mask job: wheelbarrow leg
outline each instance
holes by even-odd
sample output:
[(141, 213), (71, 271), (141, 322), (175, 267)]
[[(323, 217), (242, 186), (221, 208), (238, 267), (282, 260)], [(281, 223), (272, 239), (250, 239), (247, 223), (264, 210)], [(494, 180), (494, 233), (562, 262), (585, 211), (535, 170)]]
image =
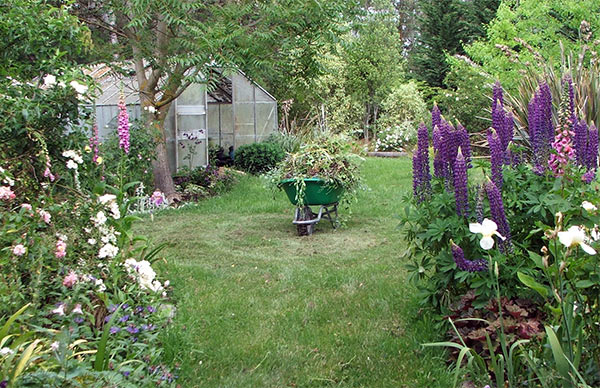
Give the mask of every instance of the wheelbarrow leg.
[[(315, 215), (312, 210), (309, 206), (305, 206), (301, 208), (296, 208), (296, 212), (295, 221), (309, 221), (314, 219)], [(299, 236), (303, 236), (312, 235), (314, 231), (314, 223), (305, 223), (301, 224), (296, 224), (297, 230)]]

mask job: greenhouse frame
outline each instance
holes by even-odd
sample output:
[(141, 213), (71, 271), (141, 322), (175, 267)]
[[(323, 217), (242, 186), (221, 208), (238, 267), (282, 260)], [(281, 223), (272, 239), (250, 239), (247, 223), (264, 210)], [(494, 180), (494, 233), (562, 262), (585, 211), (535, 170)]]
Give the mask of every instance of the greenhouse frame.
[[(215, 68), (212, 78), (216, 81), (208, 87), (204, 84), (192, 84), (173, 102), (165, 119), (166, 141), (171, 171), (175, 172), (185, 166), (191, 168), (208, 165), (209, 159), (208, 146), (221, 147), (227, 153), (245, 144), (263, 141), (272, 133), (278, 131), (277, 100), (262, 87), (248, 78), (240, 69), (225, 71)], [(118, 102), (121, 91), (123, 92), (129, 115), (131, 121), (141, 118), (141, 109), (136, 78), (132, 70), (129, 76), (123, 76), (114, 72), (108, 65), (98, 65), (89, 70), (89, 74), (99, 85), (101, 93), (95, 100), (94, 106), (100, 138), (105, 140), (117, 128)]]

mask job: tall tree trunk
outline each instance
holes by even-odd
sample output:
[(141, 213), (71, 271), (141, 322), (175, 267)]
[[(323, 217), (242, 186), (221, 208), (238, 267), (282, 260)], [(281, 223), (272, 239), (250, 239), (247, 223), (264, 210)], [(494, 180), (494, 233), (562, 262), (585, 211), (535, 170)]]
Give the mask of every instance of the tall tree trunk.
[(173, 182), (172, 175), (169, 164), (168, 152), (166, 147), (165, 122), (166, 115), (169, 109), (170, 104), (162, 107), (156, 117), (149, 113), (146, 122), (146, 127), (154, 134), (155, 146), (155, 159), (152, 164), (153, 166), (153, 174), (155, 187), (164, 193), (167, 198), (173, 197), (176, 193), (175, 186)]

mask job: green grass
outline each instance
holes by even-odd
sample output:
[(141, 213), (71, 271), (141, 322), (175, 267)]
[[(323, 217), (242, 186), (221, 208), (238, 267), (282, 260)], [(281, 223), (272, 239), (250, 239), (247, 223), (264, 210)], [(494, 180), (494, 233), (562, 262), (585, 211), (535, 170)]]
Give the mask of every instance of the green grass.
[(185, 209), (167, 211), (139, 225), (137, 231), (151, 236), (156, 243), (168, 242), (172, 245), (164, 251), (165, 262), (157, 268), (173, 283), (178, 310), (173, 326), (163, 336), (166, 358), (181, 365), (179, 384), (185, 387), (447, 387), (451, 385), (443, 353), (438, 350), (423, 349), (421, 343), (440, 338), (431, 320), (417, 316), (418, 305), (399, 256), (403, 250), (396, 217), (403, 207), (401, 197), (411, 186), (409, 159), (368, 159), (363, 170), (366, 182), (370, 189), (361, 193), (343, 227), (335, 231), (324, 221), (320, 222), (314, 235), (299, 238), (292, 222), (293, 208), (283, 193), (271, 194), (257, 177), (243, 177), (231, 192)]

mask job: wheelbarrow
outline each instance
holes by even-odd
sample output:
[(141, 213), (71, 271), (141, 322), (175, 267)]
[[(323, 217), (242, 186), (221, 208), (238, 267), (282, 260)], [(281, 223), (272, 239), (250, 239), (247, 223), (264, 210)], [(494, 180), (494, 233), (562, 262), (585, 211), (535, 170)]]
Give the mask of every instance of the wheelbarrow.
[[(344, 191), (343, 187), (337, 187), (329, 185), (323, 180), (319, 178), (308, 178), (303, 180), (305, 184), (304, 195), (301, 202), (297, 196), (296, 179), (290, 179), (282, 180), (278, 186), (283, 189), (292, 204), (296, 206), (293, 224), (297, 226), (298, 235), (303, 236), (312, 234), (315, 226), (321, 219), (326, 219), (330, 221), (335, 230), (339, 225), (337, 207)], [(315, 207), (319, 205), (319, 209), (317, 213), (313, 212), (311, 206)]]

